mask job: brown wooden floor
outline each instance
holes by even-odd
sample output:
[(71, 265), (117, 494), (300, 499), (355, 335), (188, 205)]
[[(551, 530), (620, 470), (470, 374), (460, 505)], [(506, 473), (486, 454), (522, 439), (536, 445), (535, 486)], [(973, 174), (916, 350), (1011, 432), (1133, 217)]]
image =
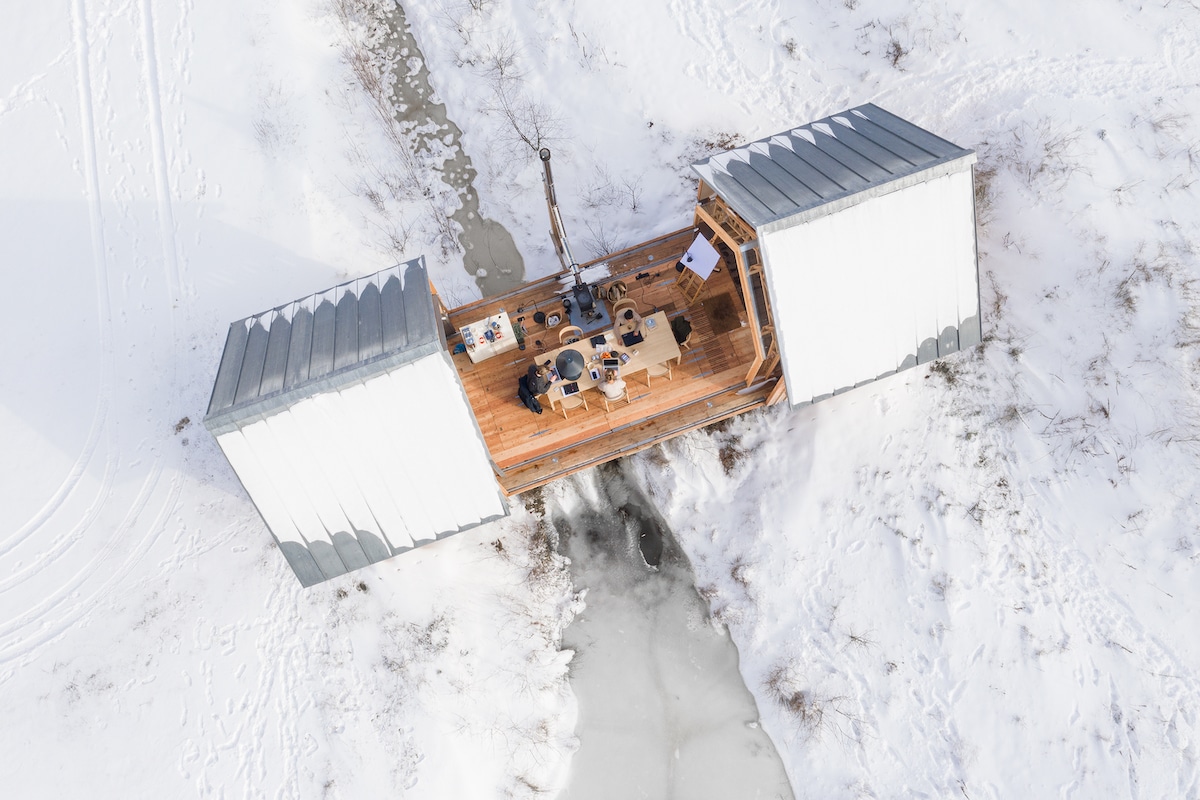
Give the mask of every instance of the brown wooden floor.
[[(525, 351), (513, 350), (474, 365), (465, 353), (452, 356), (506, 494), (515, 494), (576, 471), (636, 451), (677, 434), (764, 404), (769, 388), (739, 395), (755, 351), (744, 308), (728, 264), (712, 275), (690, 308), (675, 283), (677, 262), (696, 234), (689, 228), (607, 258), (611, 278), (597, 279), (595, 271), (587, 270), (584, 277), (605, 286), (620, 277), (643, 315), (663, 309), (670, 319), (682, 314), (694, 325), (691, 347), (683, 352), (680, 364), (673, 366), (673, 381), (664, 377), (647, 380), (642, 372), (626, 380), (632, 404), (616, 403), (608, 413), (598, 392), (588, 391), (589, 409), (571, 409), (568, 420), (547, 404), (540, 416), (528, 410), (517, 398), (518, 381), (537, 355), (558, 348), (558, 329), (547, 329), (533, 322), (534, 303), (546, 312), (561, 307), (554, 296), (568, 285), (569, 273), (532, 282), (505, 296), (487, 298), (449, 311), (454, 330), (504, 309), (515, 324), (521, 316), (528, 332)], [(717, 335), (702, 303), (725, 293), (730, 294), (741, 325)], [(448, 340), (451, 346), (459, 342), (457, 334)]]

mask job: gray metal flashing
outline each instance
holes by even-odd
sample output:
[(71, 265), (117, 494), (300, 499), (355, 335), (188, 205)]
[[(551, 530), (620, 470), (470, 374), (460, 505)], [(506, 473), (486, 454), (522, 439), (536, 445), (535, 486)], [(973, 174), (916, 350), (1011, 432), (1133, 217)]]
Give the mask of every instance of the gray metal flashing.
[(773, 233), (818, 219), (838, 212), (867, 200), (883, 196), (906, 188), (970, 169), (976, 160), (975, 153), (970, 154), (959, 159), (939, 163), (924, 170), (899, 177), (884, 183), (871, 186), (850, 194), (845, 194), (821, 205), (798, 211), (793, 215), (762, 224), (755, 229), (760, 236)]
[(865, 200), (968, 168), (976, 161), (975, 152), (955, 145), (872, 104), (864, 104), (790, 131), (786, 131), (712, 157), (693, 165), (693, 170), (727, 202), (729, 206), (761, 234), (801, 224)]
[(246, 421), (271, 415), (303, 399), (405, 365), (442, 349), (445, 342), (437, 317), (423, 257), (404, 263), (231, 324), (205, 419), (205, 425), (215, 436), (242, 426)]
[(376, 357), (307, 381), (301, 385), (260, 397), (254, 403), (232, 407), (221, 412), (211, 413), (204, 419), (205, 427), (215, 436), (241, 428), (253, 421), (267, 418), (294, 405), (301, 400), (338, 389), (352, 383), (363, 382), (370, 378), (444, 350), (441, 341), (432, 341), (405, 350)]

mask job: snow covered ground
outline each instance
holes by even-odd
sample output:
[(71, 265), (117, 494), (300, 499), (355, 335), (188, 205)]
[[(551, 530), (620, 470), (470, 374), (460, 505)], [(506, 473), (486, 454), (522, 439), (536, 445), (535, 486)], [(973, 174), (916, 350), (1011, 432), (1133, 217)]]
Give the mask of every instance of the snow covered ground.
[(376, 797), (412, 789), (419, 796), (521, 795), (559, 781), (575, 735), (559, 634), (573, 594), (560, 564), (521, 509), (506, 524), (311, 591), (301, 590), (201, 422), (229, 321), (395, 262), (365, 216), (372, 206), (352, 190), (364, 169), (356, 148), (377, 140), (373, 119), (358, 114), (331, 20), (283, 3), (77, 3), (19, 5), (5, 26), (0, 54), (0, 251), (9, 290), (0, 410), (4, 461), (0, 508), (0, 779), (10, 797)]
[[(412, 0), (406, 15), (475, 170), (481, 213), (511, 230), (530, 277), (554, 269), (534, 143), (552, 147), (560, 202), (578, 255), (584, 258), (688, 224), (694, 186), (686, 165), (713, 151), (869, 100), (978, 152), (985, 347), (797, 412), (775, 409), (636, 457), (633, 464), (694, 562), (701, 590), (742, 651), (741, 669), (800, 797), (1200, 797), (1200, 646), (1195, 635), (1200, 561), (1200, 284), (1200, 16), (1193, 2), (859, 2), (855, 0), (555, 4), (536, 0)], [(554, 533), (517, 502), (513, 519), (302, 592), (200, 423), (228, 321), (425, 252), (444, 293), (465, 301), (474, 285), (445, 236), (457, 197), (436, 172), (450, 152), (404, 153), (413, 131), (386, 132), (352, 79), (353, 33), (325, 3), (70, 0), (11, 8), (0, 41), (0, 256), (10, 288), (0, 386), (0, 715), (0, 780), (12, 796), (545, 796), (562, 786), (576, 740), (561, 633), (575, 606), (563, 563), (547, 549)]]

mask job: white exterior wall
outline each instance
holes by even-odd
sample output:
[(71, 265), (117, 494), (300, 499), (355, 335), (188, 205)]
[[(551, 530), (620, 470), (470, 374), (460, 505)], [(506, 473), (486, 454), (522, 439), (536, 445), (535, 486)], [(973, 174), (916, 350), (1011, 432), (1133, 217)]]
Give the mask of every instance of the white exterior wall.
[(334, 534), (366, 531), (382, 539), (395, 552), (507, 513), (469, 405), (452, 367), (439, 352), (364, 381), (300, 401), (283, 411), (218, 437), (218, 442), (277, 539), (309, 546), (320, 542), (332, 546)]
[(962, 321), (979, 313), (971, 171), (966, 170), (902, 189), (790, 228), (761, 235), (768, 284), (790, 402), (798, 403), (870, 380), (900, 368), (925, 339), (936, 339), (946, 327), (958, 328)]

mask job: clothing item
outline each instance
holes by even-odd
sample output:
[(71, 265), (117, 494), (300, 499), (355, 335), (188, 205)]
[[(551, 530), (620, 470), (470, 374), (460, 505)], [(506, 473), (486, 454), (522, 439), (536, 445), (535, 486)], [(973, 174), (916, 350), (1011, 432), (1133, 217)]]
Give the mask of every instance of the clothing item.
[(534, 394), (545, 394), (549, 390), (551, 383), (548, 376), (540, 376), (538, 373), (538, 366), (535, 364), (531, 364), (526, 374), (529, 390)]
[(604, 381), (598, 384), (598, 388), (608, 399), (613, 400), (621, 399), (626, 387), (626, 382), (622, 379), (618, 377), (615, 381), (610, 382)]

